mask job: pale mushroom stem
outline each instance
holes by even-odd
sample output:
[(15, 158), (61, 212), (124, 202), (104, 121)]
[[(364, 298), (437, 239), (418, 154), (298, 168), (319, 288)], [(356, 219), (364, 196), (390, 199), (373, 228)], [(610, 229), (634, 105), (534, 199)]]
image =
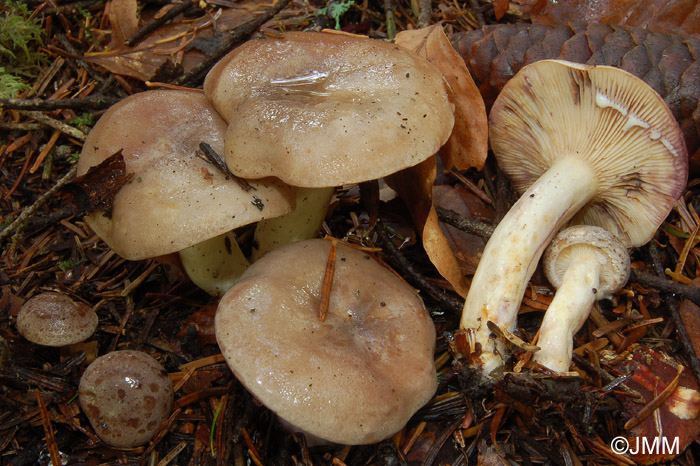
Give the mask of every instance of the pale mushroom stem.
[(571, 219), (576, 212), (595, 196), (597, 189), (597, 180), (592, 169), (587, 162), (573, 157), (563, 157), (554, 163), (519, 199), (500, 222), (486, 246), (470, 286), (459, 327), (472, 331), (471, 339), (473, 345), (479, 344), (481, 349), (480, 361), (485, 376), (503, 363), (504, 346), (492, 338), (486, 322), (491, 321), (501, 328), (512, 332), (515, 327), (518, 310), (526, 287), (544, 250), (558, 229)]
[(576, 256), (564, 273), (561, 284), (543, 319), (537, 344), (541, 349), (535, 353), (533, 360), (556, 372), (564, 372), (568, 370), (572, 359), (573, 341), (573, 336), (581, 327), (587, 318), (597, 298), (597, 292), (600, 288), (600, 262), (594, 248), (581, 244), (577, 249)]
[(179, 254), (185, 271), (193, 283), (211, 295), (224, 294), (240, 277), (250, 264), (241, 250), (233, 232), (228, 232), (179, 251)]
[(251, 256), (252, 263), (254, 262), (267, 252), (278, 247), (290, 243), (315, 238), (318, 234), (326, 215), (327, 210), (335, 190), (332, 186), (327, 188), (297, 188), (296, 201), (296, 208), (288, 214), (258, 222), (255, 233), (255, 244)]

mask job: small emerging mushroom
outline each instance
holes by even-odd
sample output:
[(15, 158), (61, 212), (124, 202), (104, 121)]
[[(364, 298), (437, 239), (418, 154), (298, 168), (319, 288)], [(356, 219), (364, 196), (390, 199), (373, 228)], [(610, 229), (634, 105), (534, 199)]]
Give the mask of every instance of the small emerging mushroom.
[(316, 235), (325, 216), (325, 211), (336, 186), (378, 179), (419, 163), (434, 155), (450, 136), (454, 122), (454, 106), (449, 99), (445, 81), (439, 71), (425, 59), (397, 45), (360, 36), (306, 32), (286, 32), (279, 37), (248, 41), (227, 55), (207, 75), (204, 85), (205, 94), (228, 123), (225, 140), (226, 163), (235, 175), (249, 179), (274, 176), (293, 186), (306, 188), (298, 191), (297, 206), (290, 218), (273, 219), (270, 227), (264, 221), (256, 235), (255, 258), (278, 245)]
[(79, 388), (79, 403), (99, 438), (110, 445), (121, 448), (132, 448), (148, 442), (160, 426), (161, 422), (169, 416), (173, 404), (174, 396), (172, 383), (166, 371), (155, 359), (143, 352), (130, 350), (120, 350), (109, 353), (98, 358), (89, 365), (81, 377)]
[[(200, 145), (203, 141), (219, 154), (223, 153), (226, 124), (201, 93), (192, 91), (154, 90), (133, 95), (113, 106), (102, 116), (87, 137), (78, 164), (79, 175), (121, 150), (128, 174), (135, 175), (116, 195), (111, 213), (98, 212), (87, 216), (86, 220), (96, 233), (119, 255), (130, 260), (138, 260), (181, 251), (209, 240), (214, 243), (184, 253), (183, 262), (196, 284), (212, 294), (225, 291), (247, 265), (237, 243), (225, 235), (235, 228), (289, 212), (293, 206), (293, 189), (276, 180), (266, 179), (249, 183), (250, 189), (246, 189), (201, 156)], [(232, 263), (242, 264), (240, 269), (230, 270)]]
[(614, 235), (599, 226), (578, 225), (560, 231), (545, 252), (543, 261), (545, 274), (557, 291), (544, 317), (539, 333), (538, 345), (540, 349), (532, 359), (553, 371), (564, 372), (568, 370), (571, 362), (573, 349), (573, 336), (581, 327), (587, 318), (595, 301), (608, 298), (626, 284), (630, 273), (630, 259), (626, 249)]
[(641, 80), (621, 70), (603, 66), (594, 67), (553, 60), (543, 60), (525, 67), (503, 88), (490, 113), (490, 141), (500, 167), (511, 179), (517, 190), (523, 194), (498, 225), (486, 246), (472, 281), (459, 326), (470, 334), (471, 345), (486, 376), (504, 362), (505, 345), (492, 338), (488, 321), (508, 332), (514, 332), (517, 314), (526, 287), (546, 246), (557, 231), (568, 223), (598, 225), (615, 234), (626, 247), (640, 246), (649, 240), (682, 193), (687, 179), (687, 152), (680, 128), (662, 98)]
[(17, 316), (16, 326), (20, 334), (29, 341), (40, 345), (56, 347), (62, 347), (82, 342), (92, 336), (98, 326), (98, 317), (94, 310), (87, 304), (73, 300), (65, 294), (50, 292), (45, 292), (36, 295), (26, 301), (22, 306)]
[(324, 322), (319, 319), (322, 284), (331, 245), (327, 240), (313, 239), (286, 245), (269, 252), (247, 270), (238, 282), (222, 298), (215, 317), (216, 336), (223, 355), (236, 376), (260, 401), (295, 428), (329, 442), (345, 444), (364, 444), (377, 442), (398, 432), (414, 413), (432, 397), (438, 385), (434, 360), (435, 332), (433, 323), (422, 302), (413, 289), (363, 252), (343, 244), (337, 244), (336, 265), (328, 312)]

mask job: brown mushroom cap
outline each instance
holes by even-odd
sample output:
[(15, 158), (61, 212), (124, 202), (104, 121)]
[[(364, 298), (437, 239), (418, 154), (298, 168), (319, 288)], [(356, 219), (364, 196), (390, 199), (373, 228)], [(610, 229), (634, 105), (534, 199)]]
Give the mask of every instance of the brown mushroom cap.
[(316, 239), (288, 244), (269, 252), (247, 270), (239, 282), (224, 295), (218, 307), (215, 323), (218, 343), (227, 362), (241, 382), (268, 407), (289, 423), (327, 441), (346, 444), (363, 444), (376, 442), (399, 431), (414, 413), (431, 398), (436, 389), (437, 381), (433, 357), (435, 341), (434, 326), (419, 297), (411, 288), (363, 252), (342, 244), (337, 245), (336, 267), (327, 319), (322, 323), (318, 317), (321, 288), (331, 243), (325, 240)]
[(150, 440), (164, 419), (170, 415), (174, 397), (172, 383), (166, 371), (155, 359), (143, 352), (130, 350), (122, 350), (109, 353), (94, 360), (87, 368), (81, 378), (79, 388), (79, 399), (81, 407), (99, 437), (112, 446), (128, 448), (144, 444)]
[(209, 72), (204, 85), (205, 93), (229, 124), (226, 136), (226, 161), (232, 172), (241, 177), (254, 179), (274, 175), (293, 186), (327, 187), (376, 179), (417, 164), (433, 155), (449, 137), (454, 123), (453, 104), (449, 102), (443, 77), (434, 67), (414, 53), (393, 44), (365, 38), (323, 33), (289, 32), (279, 38), (249, 41), (232, 51)]
[(29, 299), (23, 304), (18, 314), (16, 323), (19, 333), (31, 342), (41, 345), (59, 347), (81, 342), (92, 336), (98, 326), (98, 316), (89, 306), (83, 303), (74, 301), (69, 297), (60, 293), (44, 292)]
[(649, 240), (682, 193), (687, 179), (687, 152), (682, 134), (673, 116), (661, 97), (641, 80), (626, 72), (611, 67), (582, 65), (556, 60), (543, 60), (523, 68), (504, 88), (490, 113), (490, 140), (500, 166), (508, 175), (519, 192), (524, 192), (557, 160), (564, 157), (578, 157), (587, 160), (598, 178), (597, 195), (573, 217), (571, 223), (597, 225), (613, 233), (628, 247), (643, 245)]
[(99, 212), (86, 217), (88, 223), (121, 257), (134, 260), (175, 252), (243, 225), (289, 212), (293, 206), (294, 199), (292, 189), (275, 180), (269, 179), (251, 183), (254, 189), (247, 191), (197, 155), (201, 141), (207, 143), (219, 154), (224, 154), (223, 138), (226, 124), (201, 93), (188, 91), (156, 90), (130, 96), (109, 109), (93, 128), (85, 142), (78, 165), (79, 175), (122, 149), (127, 173), (134, 173), (132, 180), (120, 190), (115, 199), (110, 218)]

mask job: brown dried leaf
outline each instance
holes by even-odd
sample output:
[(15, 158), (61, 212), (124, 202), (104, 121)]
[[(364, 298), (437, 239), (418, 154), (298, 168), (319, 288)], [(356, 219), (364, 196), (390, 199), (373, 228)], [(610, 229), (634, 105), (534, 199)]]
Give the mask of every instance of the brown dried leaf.
[(698, 0), (561, 0), (555, 1), (549, 0), (541, 13), (533, 17), (534, 21), (549, 24), (563, 24), (574, 21), (582, 21), (606, 24), (617, 24), (643, 28), (654, 31), (666, 33), (677, 33), (681, 31), (687, 34), (700, 34), (700, 6)]
[(110, 4), (108, 16), (112, 32), (112, 37), (111, 48), (116, 49), (122, 47), (127, 39), (133, 35), (138, 31), (138, 17), (137, 0), (112, 0)]
[(433, 157), (413, 167), (408, 168), (388, 177), (387, 181), (393, 189), (397, 191), (404, 202), (408, 206), (423, 242), (423, 246), (431, 261), (438, 271), (452, 286), (457, 293), (465, 298), (468, 286), (448, 241), (441, 229), (437, 214), (433, 206), (433, 200), (432, 191), (437, 169), (436, 164), (436, 159)]
[(82, 216), (97, 211), (104, 211), (108, 213), (111, 209), (116, 195), (124, 184), (132, 180), (133, 174), (127, 174), (124, 158), (120, 150), (99, 164), (89, 169), (86, 173), (64, 187), (64, 191), (72, 195), (72, 201), (77, 209), (76, 216)]
[[(438, 185), (433, 187), (433, 199), (434, 205), (456, 212), (469, 219), (477, 218), (492, 218), (493, 212), (476, 196), (461, 186)], [(465, 232), (447, 224), (440, 223), (443, 233), (447, 239), (463, 274), (473, 274), (480, 259), (485, 243), (484, 239), (476, 235)]]
[(450, 87), (451, 99), (455, 105), (455, 124), (451, 137), (439, 151), (446, 169), (456, 168), (462, 170), (474, 167), (481, 170), (487, 156), (488, 142), (487, 118), (484, 101), (461, 56), (455, 51), (440, 25), (435, 25), (420, 29), (400, 32), (396, 37), (396, 43), (419, 54), (430, 62), (442, 73)]
[(255, 18), (257, 9), (264, 4), (264, 0), (248, 0), (244, 7), (225, 9), (216, 20), (216, 38), (210, 17), (205, 16), (194, 21), (181, 22), (177, 21), (166, 25), (149, 35), (133, 47), (121, 46), (109, 51), (86, 55), (85, 60), (103, 67), (111, 73), (128, 76), (145, 81), (154, 80), (167, 69), (181, 66), (185, 72), (191, 69), (204, 59), (205, 53), (197, 49), (195, 45), (205, 48), (208, 43), (216, 40), (242, 24)]

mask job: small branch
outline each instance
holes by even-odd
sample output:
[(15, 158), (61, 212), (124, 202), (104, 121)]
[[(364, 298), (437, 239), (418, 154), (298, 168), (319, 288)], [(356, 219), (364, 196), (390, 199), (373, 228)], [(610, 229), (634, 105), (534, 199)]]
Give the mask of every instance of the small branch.
[(489, 239), (495, 229), (494, 226), (479, 220), (473, 220), (451, 210), (436, 206), (435, 208), (439, 218), (439, 220), (465, 232), (477, 235), (485, 239)]
[(636, 270), (632, 269), (630, 277), (631, 281), (636, 282), (646, 287), (650, 287), (662, 292), (671, 294), (681, 298), (688, 299), (700, 306), (700, 288), (695, 287), (672, 281), (663, 276), (659, 276), (643, 270)]
[(162, 16), (147, 23), (132, 36), (125, 41), (125, 45), (130, 47), (134, 45), (149, 34), (188, 9), (196, 4), (191, 0), (186, 0), (170, 9)]
[(22, 227), (46, 201), (53, 197), (56, 192), (71, 181), (75, 176), (77, 172), (77, 165), (74, 165), (64, 176), (57, 181), (55, 185), (43, 194), (30, 206), (24, 209), (18, 218), (0, 232), (0, 242), (4, 240), (11, 233), (22, 228)]
[(24, 110), (51, 111), (60, 109), (89, 110), (99, 110), (107, 108), (121, 100), (120, 98), (101, 96), (95, 96), (91, 97), (67, 99), (48, 100), (38, 99), (0, 99), (0, 107), (9, 110)]
[(424, 290), (437, 301), (442, 305), (446, 306), (450, 311), (459, 315), (462, 312), (464, 303), (455, 297), (448, 294), (442, 289), (432, 284), (416, 270), (410, 262), (404, 257), (396, 246), (389, 237), (386, 228), (380, 220), (377, 223), (376, 233), (377, 232), (384, 251), (388, 253), (391, 258), (399, 267), (403, 275), (408, 277), (408, 281), (419, 288)]
[[(672, 321), (675, 327), (678, 339), (681, 344), (690, 364), (690, 368), (695, 376), (696, 380), (700, 381), (700, 360), (695, 352), (691, 339), (681, 317), (676, 301), (669, 295), (665, 295), (664, 301), (670, 313)], [(685, 294), (697, 289), (665, 279), (660, 279), (656, 285), (648, 284), (659, 290), (692, 300), (696, 304), (700, 305), (700, 301), (696, 301), (698, 295), (694, 296), (696, 299), (691, 298), (689, 294)], [(658, 276), (655, 278), (665, 277), (664, 268), (660, 259), (658, 249), (652, 241), (648, 248), (651, 259), (652, 266)], [(639, 271), (633, 271), (632, 277), (639, 275)], [(679, 293), (683, 289), (683, 294)]]
[(420, 28), (427, 27), (430, 25), (432, 16), (432, 0), (419, 0), (419, 14), (417, 22), (417, 27)]
[(19, 111), (24, 115), (42, 124), (58, 130), (70, 137), (83, 141), (86, 139), (86, 134), (79, 130), (65, 123), (50, 117), (38, 111)]
[(208, 56), (203, 61), (186, 73), (174, 81), (174, 84), (194, 87), (216, 62), (229, 52), (234, 46), (246, 39), (264, 24), (270, 20), (289, 4), (291, 0), (280, 0), (277, 4), (258, 17), (236, 28), (218, 49)]

